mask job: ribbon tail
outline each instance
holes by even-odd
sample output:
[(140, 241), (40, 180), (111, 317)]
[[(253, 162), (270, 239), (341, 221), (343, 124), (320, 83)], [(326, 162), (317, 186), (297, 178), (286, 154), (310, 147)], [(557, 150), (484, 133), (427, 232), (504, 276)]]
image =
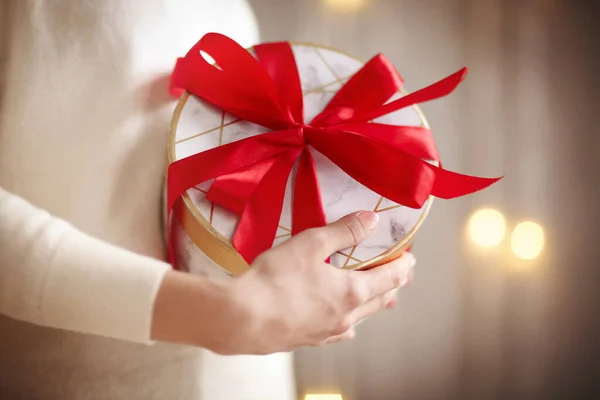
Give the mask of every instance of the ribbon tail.
[[(296, 235), (308, 229), (325, 226), (327, 223), (319, 187), (316, 167), (311, 153), (308, 147), (305, 147), (300, 157), (295, 181), (293, 202), (292, 219), (292, 235)], [(327, 257), (326, 263), (330, 261)]]
[(169, 92), (174, 98), (178, 98), (182, 95), (185, 90), (185, 77), (183, 74), (188, 73), (183, 66), (185, 62), (185, 58), (178, 58), (170, 78), (169, 87)]
[(173, 216), (169, 218), (167, 216), (166, 224), (166, 228), (167, 258), (168, 261), (174, 269), (178, 270), (179, 268), (177, 262), (175, 249), (175, 245), (177, 238), (174, 237), (173, 225), (174, 221), (179, 221), (183, 224), (181, 218), (184, 210), (185, 204), (181, 197), (175, 201), (172, 212)]
[[(398, 149), (376, 140), (350, 132), (337, 130), (307, 130), (306, 133), (311, 144), (354, 179), (375, 192), (397, 203), (413, 208), (420, 208), (431, 194), (444, 198), (452, 198), (462, 196), (483, 189), (501, 178), (480, 178), (459, 174), (442, 169)], [(361, 164), (356, 160), (369, 160)]]
[(168, 217), (166, 224), (166, 232), (167, 254), (167, 262), (171, 265), (173, 269), (178, 269), (177, 264), (175, 260), (174, 241), (172, 239), (173, 234), (172, 229), (172, 223)]
[(292, 223), (292, 235), (296, 235), (308, 229), (325, 226), (327, 223), (319, 187), (316, 167), (311, 152), (307, 146), (303, 150), (299, 160), (298, 170), (296, 176), (294, 188)]
[(176, 161), (170, 164), (168, 168), (167, 189), (167, 206), (168, 210), (172, 209), (175, 201), (190, 188), (201, 183), (220, 176), (230, 174), (249, 167), (274, 156), (289, 149), (284, 144), (273, 139), (286, 133), (284, 131), (267, 133), (217, 147)]
[(477, 192), (486, 188), (503, 178), (503, 176), (496, 178), (485, 178), (462, 174), (440, 168), (438, 167), (430, 166), (435, 169), (435, 181), (431, 191), (431, 194), (439, 198), (446, 199), (451, 199), (463, 196)]
[(292, 169), (299, 155), (300, 150), (289, 150), (279, 156), (273, 165), (264, 176), (246, 203), (236, 230), (233, 237), (233, 245), (250, 265), (257, 256), (272, 247), (278, 227), (284, 199), (286, 186)]
[(260, 182), (275, 162), (276, 158), (272, 158), (255, 164), (251, 167), (235, 173), (217, 177), (211, 185), (206, 196), (209, 201), (219, 206), (229, 210), (240, 216), (248, 200)]
[(174, 162), (169, 165), (167, 175), (167, 227), (168, 259), (174, 266), (174, 254), (172, 240), (171, 215), (176, 203), (184, 193), (192, 187), (201, 183), (220, 176), (233, 173), (275, 156), (289, 150), (290, 146), (294, 146), (293, 140), (286, 138), (287, 131), (274, 132), (252, 137), (217, 147)]
[(462, 69), (451, 75), (431, 85), (409, 94), (375, 109), (356, 115), (347, 122), (366, 122), (401, 109), (417, 104), (423, 103), (443, 97), (453, 92), (456, 88), (464, 79), (467, 73), (467, 67)]
[[(249, 167), (233, 173), (217, 177), (210, 187), (207, 196), (208, 200), (239, 215), (243, 212), (245, 205), (257, 186), (276, 161), (277, 157), (272, 157), (256, 163)], [(303, 141), (302, 135), (299, 129), (295, 128), (287, 131), (287, 137), (280, 137), (276, 143), (288, 148), (293, 147), (300, 151)], [(264, 140), (268, 143), (272, 143), (272, 140)], [(260, 136), (264, 138), (271, 134)]]

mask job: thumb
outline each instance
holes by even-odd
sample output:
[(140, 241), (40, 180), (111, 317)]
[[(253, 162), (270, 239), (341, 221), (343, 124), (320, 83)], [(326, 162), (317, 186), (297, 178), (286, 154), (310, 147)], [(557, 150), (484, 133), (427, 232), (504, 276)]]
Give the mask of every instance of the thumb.
[(322, 243), (314, 247), (325, 253), (319, 255), (319, 257), (326, 258), (337, 251), (359, 244), (367, 238), (374, 230), (377, 225), (379, 218), (375, 212), (367, 211), (361, 211), (344, 217), (337, 221), (325, 227), (319, 228), (324, 235), (314, 235), (315, 240), (320, 240), (324, 239), (326, 243)]

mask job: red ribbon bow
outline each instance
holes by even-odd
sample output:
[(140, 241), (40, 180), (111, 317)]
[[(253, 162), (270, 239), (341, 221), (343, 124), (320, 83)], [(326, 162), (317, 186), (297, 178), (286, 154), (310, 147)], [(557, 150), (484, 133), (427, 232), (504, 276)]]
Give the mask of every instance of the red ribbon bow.
[[(412, 105), (439, 98), (452, 92), (466, 75), (466, 68), (432, 85), (394, 101), (386, 103), (403, 86), (403, 81), (391, 63), (382, 55), (375, 56), (342, 87), (323, 111), (308, 124), (304, 122), (302, 89), (293, 53), (288, 42), (262, 44), (254, 47), (256, 58), (228, 37), (214, 33), (206, 34), (177, 64), (172, 77), (171, 88), (175, 95), (186, 90), (221, 109), (242, 119), (268, 128), (273, 131), (217, 147), (174, 162), (169, 165), (167, 204), (169, 216), (177, 199), (193, 186), (215, 178), (206, 197), (214, 203), (238, 213), (241, 217), (232, 241), (234, 246), (249, 264), (258, 255), (272, 246), (278, 226), (287, 182), (294, 165), (298, 163), (294, 186), (292, 218), (292, 234), (326, 224), (315, 168), (309, 145), (324, 155), (354, 179), (375, 192), (397, 203), (414, 208), (421, 208), (430, 195), (447, 199), (469, 194), (491, 185), (501, 178), (482, 178), (455, 173), (430, 164), (422, 159), (439, 161), (437, 150), (430, 130), (420, 127), (388, 125), (368, 122), (381, 116)], [(210, 64), (201, 55), (201, 51), (211, 56), (218, 67)]]

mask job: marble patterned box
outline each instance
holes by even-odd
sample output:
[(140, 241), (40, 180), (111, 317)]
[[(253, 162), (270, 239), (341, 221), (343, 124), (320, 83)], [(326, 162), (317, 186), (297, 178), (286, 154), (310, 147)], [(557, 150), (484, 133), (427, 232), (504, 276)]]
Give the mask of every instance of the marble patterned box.
[[(360, 210), (373, 210), (379, 214), (380, 222), (374, 233), (361, 245), (340, 251), (331, 257), (331, 263), (335, 266), (353, 269), (367, 267), (383, 260), (399, 256), (410, 244), (417, 230), (425, 218), (433, 200), (431, 196), (421, 209), (413, 209), (399, 205), (375, 193), (354, 180), (321, 154), (312, 149), (316, 165), (327, 221), (332, 222), (352, 212)], [(211, 181), (189, 189), (175, 210), (173, 229), (176, 256), (179, 266), (192, 272), (218, 276), (237, 275), (249, 267), (232, 246), (231, 241), (238, 219), (237, 215), (211, 203), (205, 197)], [(268, 131), (268, 129), (236, 118), (185, 92), (181, 97), (173, 117), (169, 147), (169, 161), (172, 162), (223, 144)], [(320, 113), (343, 83), (362, 67), (363, 62), (336, 50), (311, 44), (292, 43), (292, 49), (297, 63), (302, 86), (306, 121)], [(373, 121), (394, 125), (423, 126), (428, 128), (427, 121), (418, 107), (414, 106), (388, 114)], [(280, 222), (274, 246), (291, 237), (291, 198), (293, 175), (289, 179)], [(405, 94), (399, 92), (390, 101), (401, 97)]]

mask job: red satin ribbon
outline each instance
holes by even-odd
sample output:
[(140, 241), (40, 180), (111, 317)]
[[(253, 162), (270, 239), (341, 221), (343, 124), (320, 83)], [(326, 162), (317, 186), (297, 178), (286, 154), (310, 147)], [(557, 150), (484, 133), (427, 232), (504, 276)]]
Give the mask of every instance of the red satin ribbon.
[[(185, 90), (242, 119), (269, 128), (270, 132), (217, 147), (171, 163), (168, 170), (167, 204), (169, 216), (178, 198), (192, 187), (214, 178), (207, 196), (209, 201), (240, 214), (240, 220), (233, 238), (233, 245), (250, 264), (258, 255), (272, 246), (279, 222), (287, 182), (293, 167), (297, 162), (298, 169), (294, 183), (292, 234), (327, 224), (321, 199), (316, 171), (309, 144), (357, 181), (377, 193), (397, 203), (414, 208), (421, 208), (430, 195), (448, 199), (476, 192), (496, 182), (499, 178), (482, 178), (455, 173), (427, 163), (423, 159), (440, 161), (431, 132), (426, 128), (377, 124), (368, 121), (403, 108), (442, 97), (452, 92), (465, 77), (466, 68), (425, 88), (394, 101), (386, 103), (403, 86), (403, 81), (391, 63), (382, 55), (375, 56), (341, 88), (323, 111), (308, 124), (304, 124), (303, 101), (300, 80), (291, 47), (287, 42), (262, 44), (254, 47), (256, 58), (232, 40), (220, 34), (211, 33), (204, 36), (177, 64), (172, 77), (171, 88), (175, 96)], [(201, 56), (201, 51), (211, 56), (219, 67), (211, 65)]]

